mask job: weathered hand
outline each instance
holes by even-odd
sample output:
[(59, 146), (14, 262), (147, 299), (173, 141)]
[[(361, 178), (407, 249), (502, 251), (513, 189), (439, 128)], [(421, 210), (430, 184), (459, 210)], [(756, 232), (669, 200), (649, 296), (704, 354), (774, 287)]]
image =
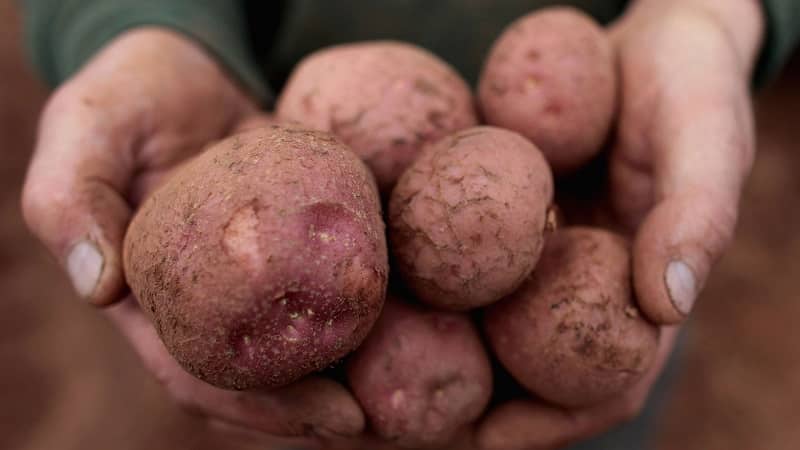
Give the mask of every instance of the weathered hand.
[(754, 127), (749, 91), (750, 74), (761, 40), (763, 14), (755, 0), (680, 0), (676, 1), (638, 0), (610, 30), (619, 60), (621, 83), (621, 100), (616, 137), (609, 159), (610, 201), (623, 226), (633, 239), (633, 270), (635, 290), (640, 307), (650, 320), (663, 326), (658, 361), (638, 386), (614, 401), (583, 410), (564, 410), (533, 400), (515, 400), (495, 408), (478, 427), (475, 442), (479, 449), (555, 449), (591, 437), (638, 415), (671, 350), (678, 330), (673, 326), (687, 317), (712, 267), (731, 241), (736, 221), (741, 187), (750, 169), (754, 154)]
[(754, 0), (683, 0), (671, 2), (640, 0), (611, 31), (619, 56), (622, 93), (616, 144), (611, 154), (610, 172), (612, 201), (620, 217), (635, 232), (634, 265), (634, 282), (640, 306), (650, 319), (661, 324), (677, 324), (688, 315), (712, 267), (730, 243), (736, 223), (741, 187), (751, 168), (755, 150), (753, 114), (749, 92), (752, 67), (760, 46), (763, 21), (759, 3)]
[(176, 33), (156, 28), (140, 28), (125, 33), (106, 46), (87, 65), (52, 96), (41, 119), (38, 141), (24, 188), (22, 203), (27, 224), (64, 267), (80, 296), (94, 305), (104, 306), (123, 300), (104, 311), (128, 338), (145, 363), (177, 401), (216, 419), (279, 436), (330, 436), (358, 434), (365, 425), (360, 407), (344, 387), (322, 377), (310, 377), (283, 389), (266, 392), (236, 392), (217, 389), (186, 374), (168, 354), (149, 321), (126, 293), (121, 264), (121, 242), (135, 206), (171, 169), (209, 144), (239, 128), (251, 126), (265, 120), (258, 112), (256, 103), (244, 94), (201, 47)]

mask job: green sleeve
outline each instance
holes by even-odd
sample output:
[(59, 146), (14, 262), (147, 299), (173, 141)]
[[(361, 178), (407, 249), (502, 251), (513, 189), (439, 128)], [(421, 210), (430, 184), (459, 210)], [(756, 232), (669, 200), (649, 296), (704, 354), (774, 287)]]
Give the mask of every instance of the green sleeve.
[(49, 84), (55, 86), (71, 76), (97, 51), (116, 36), (128, 29), (139, 26), (150, 25), (169, 27), (190, 37), (203, 45), (239, 82), (244, 88), (263, 102), (270, 100), (270, 92), (258, 67), (253, 58), (248, 37), (243, 2), (234, 0), (22, 0), (27, 42), (34, 65)]
[(764, 44), (756, 70), (755, 79), (757, 85), (761, 85), (775, 76), (779, 72), (783, 65), (791, 55), (800, 37), (800, 0), (762, 0), (767, 20), (767, 29)]

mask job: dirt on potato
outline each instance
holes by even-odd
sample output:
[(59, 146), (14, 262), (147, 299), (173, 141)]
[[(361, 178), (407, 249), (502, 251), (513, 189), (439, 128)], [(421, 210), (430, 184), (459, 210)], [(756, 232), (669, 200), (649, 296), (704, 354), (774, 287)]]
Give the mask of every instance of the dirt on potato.
[(404, 43), (388, 41), (375, 41), (335, 46), (318, 51), (305, 58), (292, 73), (276, 107), (277, 116), (283, 120), (294, 121), (313, 128), (332, 132), (353, 148), (374, 173), (381, 191), (387, 194), (398, 178), (413, 161), (422, 147), (451, 133), (478, 124), (471, 90), (453, 68), (425, 49)]
[(515, 293), (488, 308), (484, 318), (484, 327), (490, 344), (501, 363), (517, 381), (532, 392), (557, 405), (568, 407), (581, 407), (598, 403), (624, 391), (641, 378), (654, 361), (659, 337), (658, 329), (641, 315), (632, 296), (629, 248), (622, 237), (597, 229), (576, 227), (559, 230), (549, 237), (538, 268)]
[(456, 133), (427, 148), (401, 178), (392, 195), (389, 207), (390, 242), (397, 269), (420, 300), (436, 307), (455, 310), (464, 310), (487, 305), (514, 291), (536, 266), (544, 241), (544, 233), (553, 193), (552, 175), (543, 157), (536, 147), (519, 134), (493, 127), (475, 127)]
[(396, 296), (390, 295), (385, 308), (374, 329), (348, 362), (347, 369), (351, 387), (366, 413), (374, 430), (380, 436), (404, 448), (440, 448), (454, 438), (463, 427), (477, 419), (487, 406), (492, 392), (492, 375), (488, 357), (477, 330), (467, 315), (461, 313), (443, 312), (408, 304)]
[(219, 387), (240, 389), (281, 386), (333, 363), (357, 347), (374, 323), (383, 304), (388, 274), (386, 247), (378, 194), (371, 174), (346, 146), (327, 133), (273, 125), (223, 140), (184, 166), (143, 204), (126, 234), (124, 253), (127, 281), (172, 355), (192, 374)]
[(557, 175), (571, 172), (583, 165), (601, 150), (614, 117), (616, 105), (616, 78), (612, 48), (604, 30), (590, 17), (576, 9), (561, 7), (540, 10), (522, 17), (513, 22), (495, 42), (485, 62), (479, 83), (478, 94), (480, 109), (487, 123), (519, 132), (539, 146)]

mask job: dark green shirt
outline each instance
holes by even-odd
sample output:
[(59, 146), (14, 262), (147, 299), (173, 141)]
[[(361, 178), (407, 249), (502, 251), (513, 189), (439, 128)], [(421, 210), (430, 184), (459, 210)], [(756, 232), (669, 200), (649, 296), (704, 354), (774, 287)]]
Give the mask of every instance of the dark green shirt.
[[(26, 23), (27, 39), (35, 65), (50, 85), (56, 85), (70, 76), (107, 42), (126, 29), (144, 25), (166, 26), (188, 35), (202, 44), (253, 94), (267, 103), (271, 97), (270, 86), (280, 87), (289, 71), (299, 59), (313, 50), (337, 43), (376, 39), (395, 39), (415, 43), (431, 50), (455, 66), (470, 81), (475, 82), (483, 57), (494, 39), (509, 22), (533, 9), (556, 4), (566, 4), (579, 7), (605, 23), (618, 16), (626, 6), (627, 0), (335, 0), (23, 0)], [(791, 52), (800, 35), (800, 0), (763, 0), (768, 19), (768, 31), (756, 75), (759, 81), (776, 74)]]

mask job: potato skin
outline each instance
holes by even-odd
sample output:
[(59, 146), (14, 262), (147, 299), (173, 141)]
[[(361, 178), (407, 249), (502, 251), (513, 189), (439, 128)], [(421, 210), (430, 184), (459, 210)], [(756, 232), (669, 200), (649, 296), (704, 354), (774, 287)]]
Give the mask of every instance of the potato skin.
[(564, 407), (581, 407), (596, 404), (623, 392), (637, 382), (653, 364), (657, 351), (659, 330), (640, 314), (632, 295), (629, 248), (624, 239), (607, 231), (584, 227), (560, 229), (549, 236), (537, 269), (515, 293), (488, 308), (484, 317), (484, 328), (491, 347), (502, 364), (520, 384), (546, 400)]
[(489, 360), (476, 328), (467, 315), (461, 313), (441, 312), (423, 307), (413, 306), (390, 294), (383, 312), (376, 325), (363, 344), (348, 361), (347, 370), (350, 384), (377, 435), (405, 448), (438, 448), (450, 441), (461, 428), (477, 419), (488, 404), (492, 389), (492, 375)]
[(526, 15), (512, 23), (495, 42), (485, 62), (478, 86), (478, 94), (480, 109), (487, 123), (519, 132), (539, 146), (556, 174), (560, 175), (576, 170), (599, 152), (608, 133), (616, 108), (616, 77), (612, 47), (604, 31), (589, 17), (576, 9), (564, 7), (553, 7)]
[(521, 284), (537, 263), (543, 244), (548, 211), (553, 195), (552, 175), (543, 157), (536, 147), (519, 134), (493, 127), (474, 127), (454, 134), (427, 148), (401, 178), (392, 194), (389, 206), (390, 243), (396, 268), (419, 299), (435, 307), (453, 310), (465, 310), (487, 305), (511, 293)]
[(425, 49), (404, 43), (389, 41), (376, 41), (335, 46), (318, 51), (305, 58), (293, 72), (277, 103), (276, 112), (281, 120), (295, 121), (316, 129), (333, 132), (352, 148), (367, 164), (375, 175), (381, 192), (387, 193), (423, 146), (455, 131), (476, 125), (478, 121), (472, 94), (468, 86), (450, 66)]
[(240, 389), (282, 386), (336, 361), (358, 346), (376, 320), (384, 300), (388, 274), (387, 254), (378, 193), (368, 170), (345, 145), (328, 133), (274, 125), (237, 135), (215, 144), (179, 170), (142, 205), (129, 227), (124, 244), (124, 265), (128, 284), (151, 319), (168, 350), (186, 370), (203, 380), (223, 388)]

